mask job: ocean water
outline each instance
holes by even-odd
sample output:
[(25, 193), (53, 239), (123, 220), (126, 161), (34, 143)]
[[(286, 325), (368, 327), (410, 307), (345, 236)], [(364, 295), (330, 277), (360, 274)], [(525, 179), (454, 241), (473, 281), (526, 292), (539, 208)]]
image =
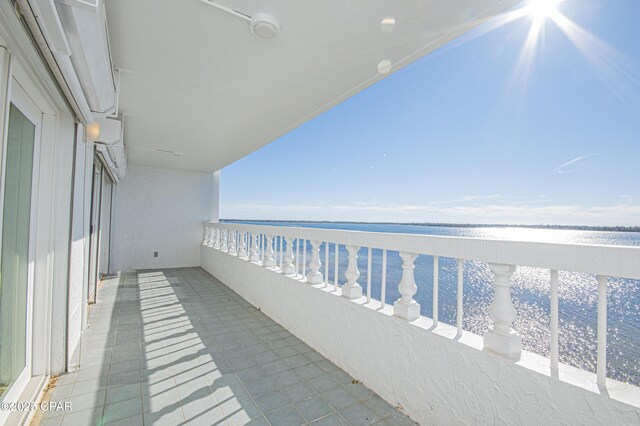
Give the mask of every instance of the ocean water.
[[(628, 232), (581, 231), (523, 228), (491, 228), (444, 227), (392, 224), (369, 224), (309, 222), (245, 222), (252, 224), (399, 233), (536, 241), (635, 246), (640, 246), (640, 233)], [(596, 366), (597, 282), (595, 276), (565, 271), (559, 271), (559, 333), (560, 361), (595, 373)], [(607, 377), (640, 386), (640, 280), (610, 278), (608, 286), (608, 314)], [(550, 349), (549, 309), (550, 299), (549, 270), (519, 266), (512, 277), (512, 294), (517, 316), (514, 327), (522, 336), (524, 349), (548, 357)], [(492, 274), (485, 262), (464, 261), (463, 328), (480, 336), (492, 324), (487, 311), (493, 297)], [(439, 258), (439, 321), (454, 325), (456, 321), (457, 263), (455, 259)], [(415, 278), (418, 290), (414, 298), (421, 306), (421, 314), (432, 318), (433, 260), (432, 256), (420, 255), (416, 261)], [(398, 252), (388, 251), (386, 301), (390, 305), (401, 296), (396, 288), (401, 276), (401, 259)], [(382, 259), (381, 250), (372, 250), (372, 298), (380, 300)], [(361, 275), (359, 281), (366, 292), (367, 249), (360, 249), (358, 265)], [(347, 261), (347, 250), (341, 245), (338, 279), (341, 284), (345, 283), (344, 273)], [(329, 246), (329, 280), (334, 283), (334, 245)], [(325, 258), (324, 243), (320, 254), (323, 264)], [(320, 269), (324, 275), (324, 263)], [(307, 253), (312, 249), (308, 244)]]

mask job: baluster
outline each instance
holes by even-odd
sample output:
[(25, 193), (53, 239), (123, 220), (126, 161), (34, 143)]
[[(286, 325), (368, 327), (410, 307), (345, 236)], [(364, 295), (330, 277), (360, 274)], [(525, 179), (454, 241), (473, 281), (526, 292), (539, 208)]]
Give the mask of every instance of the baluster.
[(324, 288), (328, 287), (329, 277), (329, 242), (325, 242), (324, 244), (325, 252), (325, 261)]
[(204, 224), (203, 225), (204, 231), (203, 236), (202, 245), (205, 245), (206, 247), (209, 237), (210, 230), (208, 225), (206, 223)]
[(558, 270), (550, 270), (550, 332), (551, 336), (550, 351), (550, 364), (551, 376), (555, 378), (559, 377), (558, 365), (559, 353), (559, 335), (558, 331), (559, 327), (558, 304)]
[(398, 286), (398, 289), (402, 297), (394, 303), (394, 315), (405, 319), (409, 321), (414, 321), (420, 317), (420, 306), (413, 298), (413, 297), (417, 291), (417, 288), (414, 277), (415, 261), (418, 255), (414, 253), (400, 252), (400, 256), (403, 260), (402, 271), (403, 269), (401, 281)]
[(323, 282), (323, 276), (319, 271), (321, 267), (320, 254), (320, 248), (321, 242), (317, 241), (310, 241), (312, 248), (311, 261), (310, 259), (309, 266), (310, 270), (307, 276), (307, 282), (311, 284), (319, 284)]
[(433, 267), (433, 273), (434, 271), (433, 280), (433, 314), (432, 312), (434, 326), (438, 326), (438, 297), (439, 275), (439, 260), (438, 256), (434, 256), (433, 261), (434, 262)]
[(490, 264), (488, 265), (494, 276), (494, 297), (489, 309), (489, 313), (494, 323), (484, 335), (484, 347), (489, 350), (516, 360), (520, 358), (521, 352), (521, 336), (511, 327), (516, 318), (516, 312), (511, 299), (511, 288), (510, 277), (515, 270), (515, 266), (503, 264)]
[(372, 248), (370, 247), (368, 248), (367, 259), (367, 303), (371, 303), (371, 285), (372, 263)]
[(229, 230), (226, 229), (222, 230), (222, 237), (221, 235), (222, 240), (221, 247), (221, 251), (228, 251), (228, 231)]
[(293, 264), (294, 260), (293, 247), (293, 239), (289, 237), (285, 237), (286, 242), (284, 258), (284, 263), (281, 268), (281, 273), (286, 275), (290, 275), (295, 273), (295, 268)]
[(260, 263), (259, 248), (258, 243), (259, 245), (259, 234), (257, 233), (252, 233), (251, 236), (251, 252), (250, 261), (254, 263)]
[(260, 263), (262, 265), (264, 265), (265, 259), (265, 247), (266, 239), (264, 234), (260, 233), (259, 236), (259, 243)]
[(334, 247), (335, 251), (334, 260), (334, 290), (337, 291), (339, 287), (339, 244), (335, 242)]
[(278, 249), (276, 253), (276, 261), (278, 265), (279, 269), (282, 269), (283, 260), (282, 241), (282, 237), (283, 236), (279, 235), (277, 240), (278, 242)]
[(298, 276), (299, 274), (299, 269), (300, 271), (299, 265), (300, 259), (299, 255), (300, 251), (300, 240), (298, 237), (296, 240), (296, 248), (295, 257), (296, 261), (295, 266), (295, 275)]
[(274, 258), (273, 239), (273, 235), (266, 235), (265, 241), (266, 243), (266, 250), (265, 250), (263, 266), (268, 267), (275, 267), (276, 263)]
[(240, 247), (238, 254), (238, 257), (242, 258), (246, 258), (247, 256), (247, 252), (246, 237), (245, 239), (246, 233), (242, 232), (244, 233), (240, 233), (239, 237), (240, 239), (239, 243)]
[(381, 308), (385, 308), (386, 306), (386, 284), (387, 262), (387, 250), (385, 249), (383, 251), (382, 258), (382, 262), (381, 285)]
[(457, 318), (456, 322), (457, 328), (457, 335), (460, 336), (462, 335), (463, 327), (463, 288), (464, 266), (464, 259), (458, 259), (457, 262), (458, 268), (457, 291)]
[(606, 386), (606, 371), (607, 327), (607, 288), (608, 276), (597, 275), (598, 284), (597, 325), (597, 384), (600, 386)]
[(301, 274), (303, 277), (306, 275), (306, 252), (307, 252), (306, 248), (307, 244), (307, 240), (303, 239), (303, 244), (302, 242), (303, 247), (302, 251), (303, 253), (302, 257)]
[(219, 228), (215, 228), (214, 237), (214, 241), (213, 248), (218, 249), (220, 249), (221, 243), (221, 229)]
[(230, 234), (229, 248), (228, 249), (229, 254), (233, 255), (237, 255), (236, 240), (236, 231), (234, 230), (229, 230)]
[(208, 226), (209, 232), (209, 233), (206, 246), (213, 247), (214, 243), (215, 234), (215, 230), (213, 226), (211, 225)]
[(362, 287), (356, 282), (360, 276), (357, 264), (358, 255), (357, 254), (361, 247), (347, 245), (346, 248), (348, 252), (348, 265), (344, 276), (347, 278), (347, 283), (342, 286), (342, 296), (351, 299), (356, 299), (362, 296)]

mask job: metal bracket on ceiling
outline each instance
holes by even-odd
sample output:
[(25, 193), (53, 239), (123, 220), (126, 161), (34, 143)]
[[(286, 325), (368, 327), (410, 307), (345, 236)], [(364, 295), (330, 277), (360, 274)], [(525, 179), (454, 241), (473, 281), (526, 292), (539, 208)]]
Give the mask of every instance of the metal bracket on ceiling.
[(198, 0), (201, 2), (222, 11), (231, 15), (235, 17), (246, 21), (251, 23), (252, 17), (246, 14), (230, 8), (219, 4), (214, 1), (206, 0)]

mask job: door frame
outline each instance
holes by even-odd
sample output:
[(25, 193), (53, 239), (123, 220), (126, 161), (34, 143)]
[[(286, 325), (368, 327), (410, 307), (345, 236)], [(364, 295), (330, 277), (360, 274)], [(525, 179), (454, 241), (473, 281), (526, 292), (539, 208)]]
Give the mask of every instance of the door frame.
[[(32, 165), (32, 177), (29, 214), (29, 228), (26, 315), (26, 335), (25, 368), (13, 382), (2, 397), (2, 400), (17, 401), (24, 391), (32, 377), (35, 351), (33, 351), (34, 341), (40, 333), (34, 331), (34, 292), (37, 234), (41, 144), (43, 137), (43, 112), (19, 81), (19, 77), (25, 78), (20, 72), (16, 73), (14, 69), (10, 79), (5, 120), (8, 129), (10, 105), (13, 104), (30, 121), (35, 125), (34, 143)], [(6, 155), (8, 132), (5, 132), (2, 142), (2, 164), (0, 176), (0, 209), (4, 209), (4, 202), (6, 162)]]
[(89, 268), (87, 302), (89, 304), (95, 304), (97, 300), (97, 293), (99, 281), (100, 240), (101, 222), (102, 194), (104, 167), (96, 155), (93, 164), (90, 218), (89, 255)]

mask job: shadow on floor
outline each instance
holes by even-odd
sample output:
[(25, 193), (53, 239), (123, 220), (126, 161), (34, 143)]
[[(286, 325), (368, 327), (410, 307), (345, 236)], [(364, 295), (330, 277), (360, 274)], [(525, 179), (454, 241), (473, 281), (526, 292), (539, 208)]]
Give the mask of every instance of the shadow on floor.
[(180, 268), (127, 273), (118, 278), (104, 281), (90, 319), (90, 328), (83, 337), (81, 368), (78, 373), (61, 376), (51, 394), (51, 401), (72, 401), (72, 412), (45, 412), (40, 424), (71, 425), (143, 424), (148, 425), (300, 425), (309, 423), (331, 425), (414, 425), (411, 421), (371, 391), (294, 336), (200, 268)]

